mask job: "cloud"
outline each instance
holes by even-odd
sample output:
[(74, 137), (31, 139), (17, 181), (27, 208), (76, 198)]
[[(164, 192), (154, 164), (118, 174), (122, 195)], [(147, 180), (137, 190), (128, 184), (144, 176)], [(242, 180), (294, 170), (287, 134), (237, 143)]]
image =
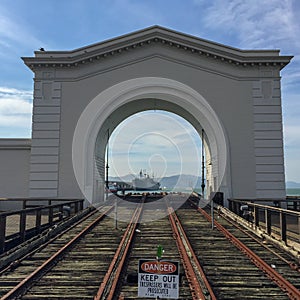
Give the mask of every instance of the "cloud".
[(221, 29), (223, 32), (227, 30), (234, 35), (238, 37), (240, 47), (255, 48), (265, 47), (270, 48), (277, 47), (283, 44), (284, 41), (288, 41), (298, 48), (300, 47), (298, 36), (299, 28), (296, 24), (297, 17), (294, 13), (292, 0), (255, 0), (251, 1), (237, 0), (226, 1), (220, 0), (216, 0), (206, 9), (204, 23), (207, 28), (214, 29)]
[(134, 115), (128, 118), (120, 124), (112, 134), (110, 141), (110, 161), (111, 171), (116, 175), (124, 175), (130, 173), (138, 173), (140, 169), (147, 169), (148, 172), (156, 174), (155, 176), (163, 176), (173, 174), (186, 173), (191, 174), (199, 174), (200, 163), (196, 161), (200, 159), (199, 148), (201, 143), (199, 136), (191, 125), (185, 120), (174, 114), (161, 111), (146, 111)]
[(28, 101), (31, 100), (33, 95), (32, 91), (22, 90), (20, 90), (15, 88), (1, 87), (0, 85), (0, 98), (8, 97), (13, 98), (20, 98), (20, 97)]
[(32, 92), (24, 90), (20, 90), (11, 88), (4, 87), (0, 87), (0, 127), (15, 127), (24, 128), (24, 131), (28, 131), (31, 126), (32, 102), (31, 103), (32, 96)]
[[(33, 29), (26, 23), (22, 19), (20, 15), (16, 16), (12, 15), (6, 10), (0, 6), (0, 55), (2, 51), (2, 53), (7, 56), (9, 53), (14, 53), (14, 54), (18, 53), (21, 46), (24, 52), (25, 48), (32, 50), (32, 48), (37, 48), (41, 45), (45, 45), (45, 43), (41, 42), (37, 37), (32, 34)], [(10, 52), (6, 50), (10, 48)], [(3, 48), (7, 48), (4, 51)]]
[[(298, 86), (299, 88), (300, 78), (300, 71), (298, 71), (298, 69), (294, 67), (294, 68), (287, 66), (287, 70), (284, 70), (284, 73), (282, 79), (282, 91), (288, 93), (289, 93), (291, 87)], [(294, 63), (295, 66), (299, 66), (299, 62), (298, 64)]]
[(281, 49), (281, 54), (288, 55), (294, 55), (292, 61), (282, 72), (282, 92), (284, 119), (284, 137), (286, 169), (287, 179), (292, 180), (299, 181), (299, 153), (300, 143), (299, 134), (300, 130), (299, 117), (300, 110), (299, 101), (299, 89), (300, 75), (299, 71), (300, 59), (300, 45), (299, 34), (300, 30), (298, 1), (286, 0), (254, 0), (250, 1), (238, 0), (232, 0), (228, 1), (218, 0), (211, 1), (209, 5), (205, 4), (200, 0), (194, 0), (194, 4), (204, 9), (204, 26), (212, 32), (219, 32), (225, 36), (224, 41), (231, 40), (237, 47), (245, 49)]

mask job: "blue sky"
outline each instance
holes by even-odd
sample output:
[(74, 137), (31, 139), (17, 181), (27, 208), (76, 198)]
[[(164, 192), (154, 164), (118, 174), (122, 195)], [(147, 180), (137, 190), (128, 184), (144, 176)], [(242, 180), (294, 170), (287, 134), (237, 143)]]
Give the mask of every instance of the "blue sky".
[(25, 56), (33, 56), (33, 51), (43, 47), (47, 50), (69, 50), (91, 44), (154, 25), (161, 25), (182, 32), (220, 43), (243, 49), (280, 49), (282, 55), (295, 55), (294, 59), (282, 72), (282, 99), (283, 105), (286, 172), (286, 179), (300, 182), (300, 158), (299, 154), (300, 146), (300, 104), (299, 100), (300, 88), (300, 41), (299, 37), (300, 27), (300, 0), (233, 0), (229, 1), (223, 0), (92, 0), (51, 0), (47, 1), (27, 0), (1, 0), (0, 7), (0, 137), (30, 137), (31, 127), (31, 117), (33, 74), (23, 63), (20, 57)]

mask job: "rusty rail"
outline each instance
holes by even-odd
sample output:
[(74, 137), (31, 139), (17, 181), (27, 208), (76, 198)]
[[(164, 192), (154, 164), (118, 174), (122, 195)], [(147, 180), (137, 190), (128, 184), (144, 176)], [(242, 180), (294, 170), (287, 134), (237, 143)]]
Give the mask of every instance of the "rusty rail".
[(51, 236), (46, 242), (42, 241), (36, 245), (39, 245), (34, 247), (29, 248), (29, 250), (26, 254), (20, 253), (20, 255), (12, 256), (12, 258), (7, 260), (1, 264), (0, 262), (0, 266), (1, 268), (0, 271), (0, 276), (7, 271), (19, 265), (25, 260), (44, 248), (53, 242), (73, 228), (75, 227), (82, 222), (86, 220), (97, 212), (97, 210), (93, 208), (90, 209), (86, 211), (88, 212), (82, 217), (79, 216), (79, 218), (73, 222), (71, 220), (71, 223), (67, 222), (68, 226), (66, 227), (64, 224), (63, 230), (58, 232), (60, 233), (58, 234), (54, 234), (52, 238)]
[(37, 281), (57, 263), (66, 253), (68, 251), (85, 235), (97, 225), (105, 216), (107, 214), (113, 210), (113, 206), (111, 206), (92, 222), (87, 226), (78, 234), (58, 251), (48, 259), (41, 265), (36, 269), (16, 286), (1, 298), (0, 300), (6, 300), (15, 299), (21, 295), (23, 295), (30, 288), (32, 284)]
[(135, 231), (141, 215), (143, 207), (143, 204), (145, 200), (145, 196), (144, 196), (134, 212), (121, 241), (117, 250), (107, 271), (94, 299), (94, 300), (98, 300), (102, 299), (109, 300), (113, 299), (116, 289), (121, 272), (131, 244), (135, 233)]
[[(204, 300), (208, 298), (204, 294), (209, 294), (211, 300), (215, 300), (217, 299), (199, 262), (188, 239), (180, 222), (177, 216), (172, 207), (168, 203), (168, 212), (169, 218), (179, 251), (182, 258), (183, 264), (188, 281), (192, 292), (193, 298), (199, 300)], [(205, 292), (202, 291), (205, 290)]]
[[(234, 236), (219, 223), (214, 219), (214, 224), (217, 229), (224, 234), (224, 236), (242, 252), (260, 269), (274, 282), (285, 292), (287, 293), (290, 299), (296, 300), (300, 299), (300, 292), (297, 288), (284, 278), (263, 260)], [(193, 206), (211, 222), (212, 220), (211, 216), (201, 208), (197, 207), (191, 202), (192, 206)]]
[(261, 245), (262, 247), (266, 249), (270, 252), (288, 265), (293, 270), (297, 270), (299, 273), (300, 271), (300, 266), (296, 263), (294, 261), (288, 260), (286, 258), (279, 254), (270, 247), (260, 238), (255, 237), (248, 232), (244, 227), (235, 222), (222, 211), (222, 209), (218, 208), (224, 214), (219, 214), (218, 212), (218, 216), (220, 216), (236, 228), (237, 228), (246, 235), (248, 236), (257, 243)]

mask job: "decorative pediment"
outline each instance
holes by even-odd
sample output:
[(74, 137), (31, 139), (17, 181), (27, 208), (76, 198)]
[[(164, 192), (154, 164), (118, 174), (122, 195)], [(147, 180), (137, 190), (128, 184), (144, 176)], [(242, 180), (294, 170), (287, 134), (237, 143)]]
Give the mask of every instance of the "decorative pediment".
[(121, 55), (125, 52), (132, 51), (138, 48), (146, 47), (154, 43), (188, 52), (192, 55), (198, 55), (217, 60), (238, 66), (252, 66), (256, 65), (263, 66), (277, 66), (281, 69), (290, 62), (292, 56), (279, 56), (279, 50), (243, 50), (220, 44), (178, 32), (158, 26), (154, 26), (142, 30), (92, 45), (70, 51), (35, 51), (35, 57), (22, 57), (27, 66), (33, 70), (37, 68), (63, 68), (78, 67), (83, 64), (90, 63), (104, 59), (110, 56)]

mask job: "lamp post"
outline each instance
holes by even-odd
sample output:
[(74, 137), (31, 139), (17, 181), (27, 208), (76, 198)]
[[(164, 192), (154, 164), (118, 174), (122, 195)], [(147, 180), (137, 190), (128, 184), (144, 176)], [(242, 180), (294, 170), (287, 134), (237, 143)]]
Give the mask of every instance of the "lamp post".
[(106, 181), (105, 179), (106, 185), (106, 187), (107, 193), (109, 188), (108, 181), (109, 183), (108, 178), (108, 174), (109, 166), (108, 162), (109, 154), (109, 128), (107, 131), (107, 151), (106, 155), (107, 153), (106, 157), (107, 155), (106, 160)]
[(202, 191), (202, 195), (204, 198), (205, 181), (204, 176), (205, 163), (204, 158), (204, 129), (202, 129), (202, 182), (201, 187)]

